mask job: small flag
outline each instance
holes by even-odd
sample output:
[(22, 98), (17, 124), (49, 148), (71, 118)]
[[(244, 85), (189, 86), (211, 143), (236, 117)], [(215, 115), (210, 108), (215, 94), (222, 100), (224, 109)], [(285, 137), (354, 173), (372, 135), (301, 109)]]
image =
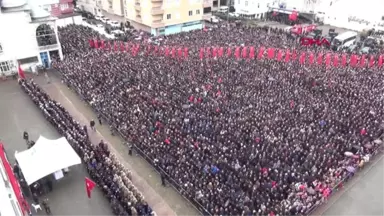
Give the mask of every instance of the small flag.
[(25, 79), (25, 75), (24, 72), (21, 67), (19, 63), (18, 65), (18, 75), (20, 79)]
[(86, 177), (85, 176), (85, 180), (86, 190), (88, 198), (91, 198), (91, 193), (92, 191), (96, 185), (96, 183), (90, 179)]

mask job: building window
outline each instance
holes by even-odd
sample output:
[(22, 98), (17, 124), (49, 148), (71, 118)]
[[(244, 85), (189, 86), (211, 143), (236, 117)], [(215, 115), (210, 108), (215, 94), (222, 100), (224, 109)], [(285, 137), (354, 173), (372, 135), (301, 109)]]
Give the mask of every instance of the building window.
[(171, 19), (171, 14), (167, 14), (167, 18), (168, 20)]
[(190, 11), (188, 12), (189, 16), (192, 16), (193, 15), (192, 11)]
[(196, 10), (196, 14), (199, 15), (200, 14), (200, 10)]
[(245, 6), (248, 6), (248, 1), (245, 1)]
[(0, 62), (0, 72), (7, 72), (11, 70), (12, 66), (8, 61), (4, 61), (6, 62)]
[(69, 9), (69, 7), (68, 3), (64, 3), (66, 4), (60, 4), (60, 8), (62, 12), (63, 11), (67, 9)]
[(211, 7), (207, 7), (203, 9), (203, 13), (206, 14), (207, 13), (211, 13)]

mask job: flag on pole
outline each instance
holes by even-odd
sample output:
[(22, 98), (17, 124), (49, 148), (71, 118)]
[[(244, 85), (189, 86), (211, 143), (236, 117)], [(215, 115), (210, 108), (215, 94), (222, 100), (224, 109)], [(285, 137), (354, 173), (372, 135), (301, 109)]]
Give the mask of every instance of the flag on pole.
[(350, 61), (350, 65), (353, 67), (356, 66), (357, 62), (357, 56), (353, 54), (351, 57)]
[(285, 62), (289, 62), (290, 60), (290, 50), (286, 50), (285, 57)]
[(369, 67), (373, 67), (375, 63), (374, 55), (373, 57), (371, 54), (369, 62)]
[(345, 67), (347, 62), (347, 58), (346, 54), (343, 54), (342, 57), (341, 64), (344, 68)]
[(273, 48), (268, 48), (268, 53), (267, 51), (268, 55), (269, 60), (270, 59), (274, 58), (275, 54), (275, 49)]
[(234, 54), (236, 58), (236, 59), (240, 58), (240, 47), (236, 47), (235, 52), (235, 54)]
[(242, 52), (242, 58), (245, 58), (243, 59), (247, 58), (248, 54), (248, 50), (247, 47), (243, 47)]
[(309, 64), (313, 65), (312, 64), (314, 63), (314, 57), (315, 59), (314, 54), (315, 53), (310, 53), (309, 58)]
[(300, 64), (305, 64), (306, 53), (304, 52), (300, 55), (299, 60)]
[(333, 65), (334, 67), (338, 67), (339, 63), (339, 56), (336, 54), (335, 53), (333, 60)]
[(362, 55), (361, 57), (360, 64), (361, 67), (365, 67), (366, 59), (366, 55)]
[(90, 39), (89, 42), (89, 46), (92, 48), (94, 48), (94, 40)]
[(218, 57), (222, 57), (224, 53), (224, 48), (222, 47), (220, 47), (218, 53)]
[(227, 57), (230, 57), (232, 52), (230, 47), (228, 47), (227, 52)]
[(323, 61), (323, 54), (321, 53), (319, 53), (317, 59), (317, 63), (318, 65), (322, 65)]
[(187, 47), (185, 47), (184, 50), (184, 57), (187, 58), (188, 58), (189, 54), (189, 51)]
[(20, 79), (25, 79), (25, 74), (21, 67), (19, 61), (18, 64), (18, 75)]
[(327, 53), (325, 57), (325, 65), (328, 66), (330, 65), (331, 61), (331, 54), (329, 53)]
[(266, 47), (260, 47), (258, 55), (258, 59), (262, 59), (264, 54), (265, 48)]
[(85, 176), (85, 180), (86, 190), (88, 198), (91, 198), (91, 193), (92, 191), (96, 185), (96, 183), (90, 179), (86, 177)]
[(253, 59), (255, 56), (255, 49), (252, 45), (252, 47), (250, 47), (249, 54), (249, 58)]

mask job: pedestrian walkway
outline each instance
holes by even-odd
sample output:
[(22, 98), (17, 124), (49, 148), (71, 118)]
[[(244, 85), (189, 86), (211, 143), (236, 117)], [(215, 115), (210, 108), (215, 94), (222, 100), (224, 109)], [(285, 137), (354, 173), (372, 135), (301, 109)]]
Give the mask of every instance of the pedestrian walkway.
[[(161, 179), (157, 172), (143, 159), (139, 156), (128, 156), (128, 149), (123, 143), (125, 142), (120, 137), (112, 136), (107, 125), (96, 125), (97, 131), (95, 132), (89, 130), (91, 142), (95, 144), (103, 140), (110, 144), (109, 145), (111, 150), (127, 168), (132, 171), (133, 182), (138, 189), (142, 192), (145, 197), (145, 199), (158, 215), (199, 215), (198, 211), (189, 203), (181, 197), (181, 195), (170, 186), (164, 187), (161, 184)], [(75, 119), (81, 123), (81, 124), (89, 126), (89, 122), (93, 119), (98, 122), (95, 114), (87, 104), (79, 99), (79, 98), (72, 90), (68, 89), (66, 85), (62, 84), (58, 78), (52, 74), (51, 76), (52, 80), (51, 84), (46, 84), (44, 79), (37, 77), (35, 79), (37, 83), (41, 85), (44, 90), (55, 100), (61, 103)]]

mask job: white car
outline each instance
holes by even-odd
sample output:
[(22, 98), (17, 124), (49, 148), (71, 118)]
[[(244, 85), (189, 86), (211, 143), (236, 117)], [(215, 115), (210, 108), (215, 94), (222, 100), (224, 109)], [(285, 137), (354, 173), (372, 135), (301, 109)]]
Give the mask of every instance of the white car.
[(117, 28), (120, 27), (120, 23), (116, 21), (110, 21), (107, 23), (113, 27)]
[(120, 35), (124, 34), (124, 32), (120, 30), (114, 30), (110, 32), (115, 35), (119, 35), (122, 34)]
[(105, 19), (105, 17), (101, 15), (96, 15), (95, 18), (97, 20), (103, 21), (101, 20)]
[(110, 22), (110, 19), (104, 17), (105, 18), (103, 18), (100, 20), (104, 23), (106, 23)]
[(101, 24), (96, 24), (97, 29), (98, 28), (102, 28), (101, 29), (105, 27)]

